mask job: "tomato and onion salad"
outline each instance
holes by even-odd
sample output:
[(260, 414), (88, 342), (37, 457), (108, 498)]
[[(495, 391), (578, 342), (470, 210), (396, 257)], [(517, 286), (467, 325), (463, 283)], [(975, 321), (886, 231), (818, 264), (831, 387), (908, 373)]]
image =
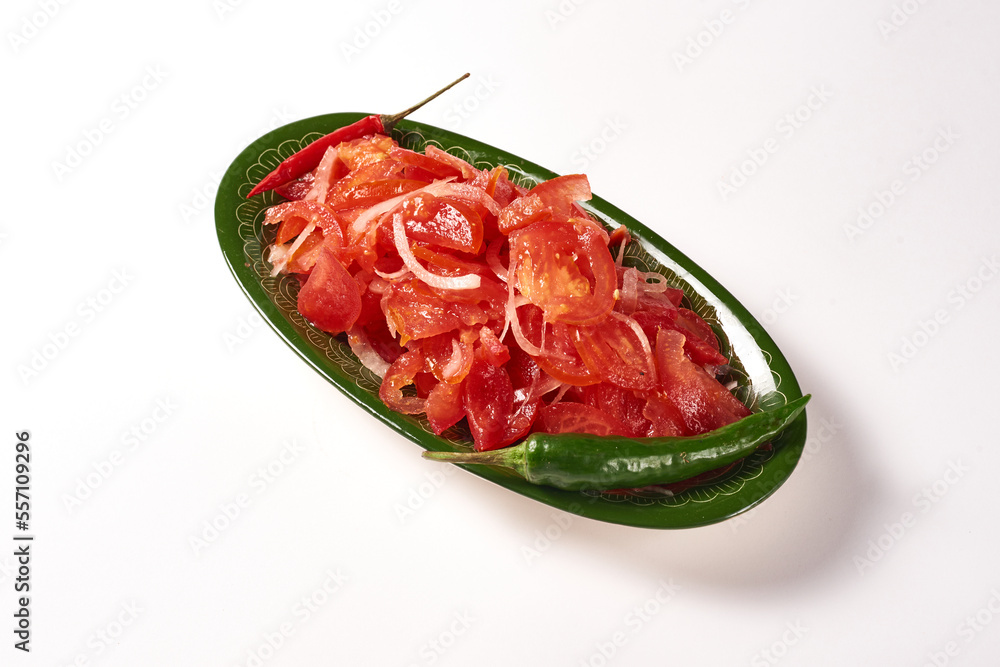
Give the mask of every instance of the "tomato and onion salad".
[(586, 175), (560, 176), (527, 189), (514, 182), (502, 166), (482, 170), (430, 144), (423, 153), (401, 148), (389, 135), (373, 132), (326, 147), (314, 168), (272, 187), (285, 201), (267, 209), (264, 224), (278, 226), (267, 255), (273, 274), (291, 274), (301, 282), (297, 308), (316, 328), (345, 337), (362, 364), (382, 379), (379, 398), (394, 411), (424, 415), (436, 435), (464, 421), (479, 452), (506, 448), (533, 433), (579, 433), (636, 438), (692, 436), (712, 431), (751, 414), (717, 378), (728, 362), (710, 325), (682, 304), (682, 291), (669, 286), (662, 275), (624, 266), (622, 260), (629, 235), (623, 226), (610, 233), (578, 204), (592, 196)]

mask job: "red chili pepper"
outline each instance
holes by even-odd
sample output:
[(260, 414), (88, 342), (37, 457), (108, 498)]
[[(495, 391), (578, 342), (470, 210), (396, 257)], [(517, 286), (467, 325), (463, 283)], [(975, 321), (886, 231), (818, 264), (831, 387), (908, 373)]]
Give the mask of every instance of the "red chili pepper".
[(388, 134), (400, 120), (468, 77), (468, 72), (414, 106), (394, 115), (370, 115), (350, 125), (338, 129), (318, 139), (286, 159), (273, 171), (265, 177), (252, 189), (247, 198), (273, 189), (291, 181), (311, 171), (317, 167), (327, 149), (343, 142), (374, 134)]

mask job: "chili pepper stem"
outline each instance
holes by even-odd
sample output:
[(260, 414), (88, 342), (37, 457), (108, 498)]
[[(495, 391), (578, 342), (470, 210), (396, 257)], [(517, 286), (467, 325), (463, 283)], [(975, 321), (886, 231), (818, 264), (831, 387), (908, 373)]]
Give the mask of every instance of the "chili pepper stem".
[(449, 452), (427, 451), (423, 452), (422, 456), (427, 459), (457, 464), (472, 464), (491, 465), (510, 468), (523, 477), (525, 473), (525, 449), (527, 445), (523, 442), (514, 446), (483, 452)]
[(448, 90), (463, 80), (469, 77), (470, 73), (466, 73), (443, 88), (439, 90), (423, 100), (405, 110), (393, 115), (381, 115), (380, 117), (386, 133), (392, 130), (396, 123), (400, 120), (423, 106)]

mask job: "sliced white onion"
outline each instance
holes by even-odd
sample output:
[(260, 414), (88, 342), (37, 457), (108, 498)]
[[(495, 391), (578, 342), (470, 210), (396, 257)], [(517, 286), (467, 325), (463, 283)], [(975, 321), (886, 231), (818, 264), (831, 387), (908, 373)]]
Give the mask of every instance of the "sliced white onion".
[(500, 208), (496, 201), (480, 187), (467, 183), (452, 183), (444, 181), (439, 181), (430, 185), (425, 191), (436, 196), (447, 196), (483, 205), (492, 215), (499, 215)]
[(485, 257), (488, 265), (499, 279), (506, 283), (508, 279), (508, 269), (501, 264), (499, 256), (499, 250), (505, 241), (502, 237), (493, 240), (487, 247)]
[(456, 376), (463, 369), (464, 351), (462, 346), (457, 339), (453, 339), (452, 342), (453, 351), (449, 359), (441, 370), (442, 376), (446, 381)]
[(669, 287), (666, 277), (657, 272), (641, 272), (642, 280), (639, 284), (640, 289), (644, 292), (649, 293), (664, 293)]
[(285, 245), (274, 244), (269, 247), (268, 261), (274, 266), (284, 265), (289, 254), (288, 247)]
[(374, 271), (377, 276), (387, 281), (395, 281), (411, 272), (405, 265), (402, 268), (395, 272), (390, 273), (386, 273), (376, 269)]
[(361, 327), (355, 326), (348, 332), (348, 341), (351, 349), (365, 367), (379, 377), (384, 377), (390, 365), (374, 350), (369, 341), (367, 335)]
[(420, 280), (429, 285), (440, 289), (459, 290), (479, 289), (481, 282), (480, 276), (476, 274), (467, 274), (459, 276), (441, 276), (430, 272), (419, 263), (411, 251), (405, 232), (405, 227), (401, 214), (394, 214), (393, 221), (394, 243), (397, 251), (408, 269)]
[(640, 287), (640, 272), (633, 268), (626, 268), (622, 275), (621, 298), (619, 302), (621, 306), (621, 311), (627, 315), (634, 313), (638, 306), (639, 293)]
[(273, 253), (269, 255), (269, 261), (272, 261), (273, 267), (271, 273), (272, 278), (284, 270), (290, 257), (294, 254), (316, 227), (316, 220), (311, 220), (307, 226), (302, 231), (288, 250), (287, 254), (281, 254), (276, 262), (272, 259)]
[(571, 385), (563, 383), (556, 395), (553, 399), (549, 404), (550, 406), (559, 403), (569, 389)]
[[(511, 331), (522, 350), (531, 356), (541, 356), (541, 349), (527, 340), (522, 331), (516, 311), (516, 307), (513, 300), (509, 300), (506, 309), (506, 318)], [(505, 326), (505, 334), (506, 332), (506, 324)]]
[(329, 146), (325, 152), (316, 170), (313, 184), (309, 192), (305, 195), (304, 200), (314, 200), (325, 204), (328, 193), (330, 184), (330, 179), (333, 165), (338, 156), (338, 152), (336, 146)]
[(368, 288), (372, 293), (381, 295), (385, 293), (386, 289), (388, 288), (388, 284), (385, 280), (378, 276), (374, 276), (368, 284)]
[(546, 373), (542, 370), (538, 379), (533, 385), (533, 398), (539, 398), (558, 388), (569, 386)]

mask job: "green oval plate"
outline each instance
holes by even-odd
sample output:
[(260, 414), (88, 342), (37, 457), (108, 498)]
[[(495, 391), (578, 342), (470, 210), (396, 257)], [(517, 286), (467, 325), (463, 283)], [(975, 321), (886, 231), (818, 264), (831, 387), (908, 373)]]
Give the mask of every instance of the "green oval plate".
[[(256, 140), (235, 159), (220, 183), (215, 210), (218, 239), (229, 268), (248, 298), (282, 339), (322, 376), (376, 418), (427, 450), (465, 450), (472, 444), (468, 432), (453, 428), (438, 437), (431, 433), (424, 420), (392, 412), (377, 398), (380, 379), (360, 364), (343, 338), (333, 337), (312, 327), (296, 310), (297, 280), (286, 276), (271, 277), (263, 256), (276, 231), (261, 229), (266, 208), (282, 200), (272, 192), (244, 199), (253, 186), (284, 159), (322, 135), (368, 114), (340, 113), (314, 117), (285, 125)], [(800, 457), (806, 437), (805, 412), (766, 451), (760, 450), (723, 477), (673, 495), (630, 496), (571, 492), (530, 484), (504, 470), (474, 465), (467, 470), (508, 489), (560, 509), (597, 520), (647, 528), (685, 528), (715, 523), (752, 508), (773, 493), (790, 475)], [(802, 395), (786, 359), (761, 326), (731, 294), (703, 270), (650, 229), (596, 195), (585, 208), (612, 228), (625, 223), (635, 239), (627, 249), (625, 263), (643, 270), (660, 272), (685, 293), (686, 306), (700, 314), (718, 333), (724, 353), (732, 360), (728, 381), (736, 381), (735, 395), (754, 411), (776, 407)], [(503, 164), (515, 180), (527, 187), (557, 174), (511, 154), (460, 135), (420, 123), (403, 120), (391, 134), (402, 146), (419, 151), (430, 142), (484, 169)]]

